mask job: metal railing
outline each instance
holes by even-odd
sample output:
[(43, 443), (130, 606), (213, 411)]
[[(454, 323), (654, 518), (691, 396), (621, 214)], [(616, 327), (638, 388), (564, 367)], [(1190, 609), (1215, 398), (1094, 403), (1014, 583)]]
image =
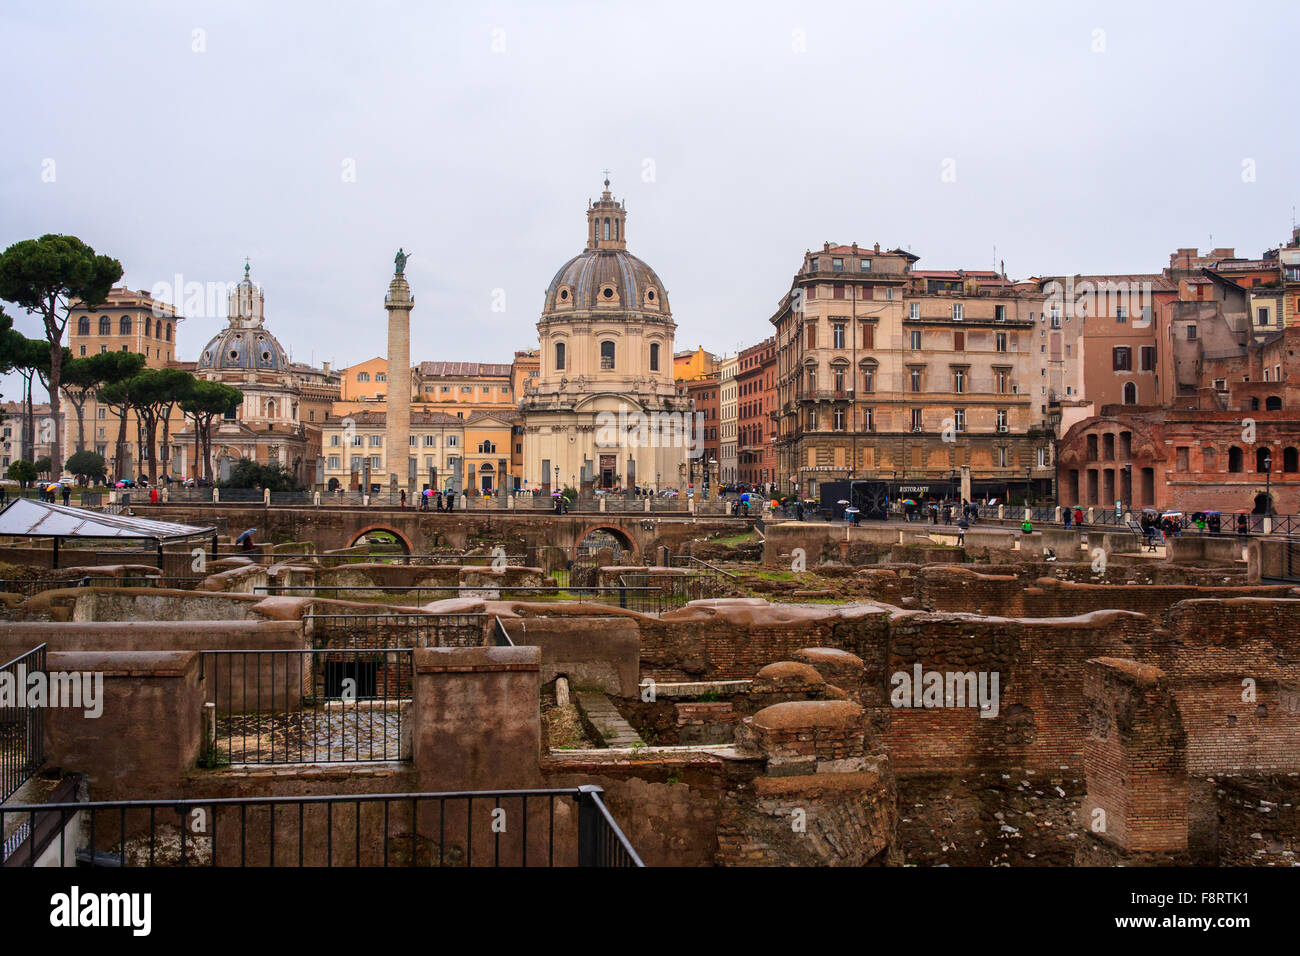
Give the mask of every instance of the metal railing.
[[(383, 563), (409, 565), (446, 566), (492, 566), (494, 562), (504, 560), (509, 567), (528, 566), (531, 555), (508, 554), (504, 555), (482, 554), (409, 554), (398, 551), (359, 554), (317, 554), (303, 557), (326, 567), (336, 567), (347, 564), (366, 563)], [(264, 555), (263, 558), (274, 562), (290, 559), (291, 555)]]
[[(88, 802), (0, 807), (0, 830), (16, 819), (19, 838), (4, 848), (1, 866), (189, 867), (534, 866), (644, 867), (643, 862), (607, 808), (599, 786), (549, 789)], [(557, 801), (577, 803), (576, 824), (569, 813), (557, 813)]]
[[(455, 598), (476, 598), (505, 601), (579, 601), (604, 604), (647, 613), (657, 613), (695, 599), (704, 592), (703, 588), (687, 592), (685, 585), (676, 588), (675, 582), (704, 576), (661, 575), (642, 583), (631, 581), (618, 585), (499, 586), (494, 584), (408, 587), (400, 586), (324, 586), (314, 585), (292, 586), (260, 586), (254, 589), (255, 593), (271, 595), (313, 597), (360, 601), (393, 599), (414, 605)], [(437, 625), (424, 623), (427, 619), (450, 618), (459, 615), (429, 614), (422, 615), (313, 615), (312, 619), (335, 617), (398, 617), (410, 619), (394, 623), (398, 634), (410, 633), (403, 628), (414, 628), (417, 634)], [(332, 630), (346, 630), (360, 625), (342, 622)], [(415, 646), (470, 646), (418, 642)], [(697, 597), (684, 597), (689, 592)]]
[(315, 614), (304, 616), (304, 626), (316, 649), (334, 648), (433, 647), (481, 647), (491, 642), (487, 615), (480, 613), (446, 614), (390, 614), (360, 613), (356, 614)]
[(14, 698), (10, 706), (0, 706), (0, 802), (6, 800), (33, 775), (45, 761), (44, 738), (44, 706), (27, 706), (28, 679), (35, 674), (46, 675), (46, 645), (42, 643), (24, 654), (0, 666), (0, 682), (13, 689)]
[(312, 650), (220, 650), (203, 652), (201, 676), (207, 680), (214, 721), (212, 736), (205, 749), (208, 767), (229, 764), (300, 764), (410, 760), (409, 749), (403, 746), (402, 722), (413, 693), (413, 652), (408, 647)]
[(689, 602), (714, 596), (719, 590), (716, 578), (703, 575), (658, 574), (635, 572), (619, 576), (620, 587), (630, 592), (657, 591), (656, 610), (660, 611), (683, 606)]
[(57, 579), (49, 578), (14, 579), (0, 579), (0, 592), (16, 593), (29, 597), (36, 594), (54, 590), (93, 587), (103, 588), (107, 587), (138, 588), (146, 587), (194, 590), (205, 578), (201, 576), (174, 577), (161, 575), (82, 575), (77, 577)]

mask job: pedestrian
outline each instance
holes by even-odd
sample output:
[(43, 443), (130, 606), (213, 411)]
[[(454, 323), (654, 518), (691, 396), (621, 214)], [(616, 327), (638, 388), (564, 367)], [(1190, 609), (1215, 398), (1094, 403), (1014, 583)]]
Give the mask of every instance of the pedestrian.
[(407, 497), (405, 489), (400, 489), (400, 508), (405, 509), (406, 505)]
[(1064, 526), (1064, 530), (1070, 530), (1072, 526), (1073, 513), (1071, 508), (1067, 507), (1063, 510)]
[(454, 511), (454, 501), (455, 495), (454, 490), (448, 489), (446, 496), (446, 511), (450, 513), (450, 512)]
[(71, 493), (70, 488), (64, 486), (62, 491), (63, 506), (69, 506)]
[(150, 490), (150, 500), (152, 504), (158, 504), (158, 489), (155, 487)]
[(1083, 524), (1083, 514), (1080, 508), (1076, 507), (1074, 510), (1074, 515), (1075, 525), (1081, 529)]
[(957, 522), (958, 532), (958, 545), (961, 546), (964, 544), (964, 539), (966, 531), (969, 526), (969, 518), (964, 514)]

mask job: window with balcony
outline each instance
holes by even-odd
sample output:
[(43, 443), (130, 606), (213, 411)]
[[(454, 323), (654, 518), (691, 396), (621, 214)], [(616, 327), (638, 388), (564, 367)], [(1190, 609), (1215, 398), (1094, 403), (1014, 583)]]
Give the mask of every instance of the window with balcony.
[(914, 368), (909, 370), (910, 383), (911, 391), (915, 393), (921, 392), (922, 378), (922, 370), (918, 368)]
[(1131, 360), (1131, 348), (1127, 346), (1115, 346), (1112, 351), (1113, 353), (1113, 370), (1120, 371), (1129, 371), (1132, 369)]
[(965, 369), (954, 369), (952, 374), (953, 376), (953, 391), (956, 395), (965, 393), (966, 375)]
[(874, 379), (876, 370), (875, 367), (869, 366), (863, 369), (864, 392), (869, 393), (874, 392)]
[(860, 272), (869, 272), (871, 269), (871, 259), (860, 259)]
[(834, 430), (839, 431), (845, 430), (845, 410), (842, 408), (836, 408), (833, 412), (833, 426)]
[(996, 409), (996, 424), (998, 432), (1004, 432), (1008, 431), (1008, 413), (1006, 409)]
[(922, 430), (923, 424), (922, 409), (911, 409), (911, 424), (913, 432), (918, 432)]
[(613, 370), (615, 367), (615, 343), (612, 341), (602, 341), (600, 344), (600, 366), (602, 370)]
[(965, 431), (965, 409), (954, 409), (954, 423), (955, 431), (960, 433)]

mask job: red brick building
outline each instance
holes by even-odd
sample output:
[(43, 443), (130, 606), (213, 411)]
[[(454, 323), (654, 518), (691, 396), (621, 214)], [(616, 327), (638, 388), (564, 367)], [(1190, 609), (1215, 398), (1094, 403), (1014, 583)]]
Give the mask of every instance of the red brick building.
[(712, 484), (718, 481), (718, 463), (721, 455), (720, 436), (720, 377), (716, 371), (711, 374), (686, 382), (687, 393), (694, 413), (701, 417), (696, 419), (702, 443), (701, 454), (695, 463), (694, 476), (696, 483), (702, 483), (703, 467), (708, 467), (709, 480)]
[(737, 419), (738, 423), (737, 456), (739, 481), (746, 484), (768, 485), (776, 482), (776, 456), (773, 440), (776, 434), (776, 423), (772, 416), (776, 409), (776, 352), (775, 337), (771, 337), (740, 352), (737, 373)]
[(1077, 423), (1063, 437), (1058, 448), (1058, 478), (1061, 504), (1113, 508), (1118, 500), (1126, 508), (1235, 511), (1242, 508), (1258, 513), (1300, 514), (1300, 342), (1300, 327), (1291, 327), (1259, 341), (1198, 356), (1199, 388), (1182, 387), (1171, 408), (1104, 405), (1100, 414)]

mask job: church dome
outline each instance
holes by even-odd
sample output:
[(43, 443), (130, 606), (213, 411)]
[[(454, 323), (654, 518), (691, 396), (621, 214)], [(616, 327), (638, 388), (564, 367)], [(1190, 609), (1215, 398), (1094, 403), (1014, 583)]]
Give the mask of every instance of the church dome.
[(287, 354), (276, 338), (264, 326), (264, 295), (261, 289), (252, 282), (246, 265), (244, 278), (230, 293), (228, 299), (228, 326), (209, 341), (200, 354), (197, 365), (198, 371), (282, 371), (290, 367)]
[(607, 178), (601, 199), (589, 205), (587, 249), (561, 266), (547, 287), (542, 317), (556, 317), (575, 312), (635, 312), (654, 317), (670, 318), (671, 314), (663, 284), (653, 269), (626, 249), (626, 210), (622, 203), (612, 199)]
[(289, 362), (284, 349), (273, 335), (263, 328), (241, 328), (229, 327), (211, 339), (200, 354), (197, 365), (198, 370), (217, 371), (229, 370), (234, 371), (281, 371), (288, 368)]
[(661, 280), (649, 265), (625, 250), (587, 250), (565, 263), (557, 272), (547, 288), (544, 313), (571, 310), (592, 310), (617, 306), (627, 310), (647, 310), (653, 313), (667, 314), (670, 310)]

